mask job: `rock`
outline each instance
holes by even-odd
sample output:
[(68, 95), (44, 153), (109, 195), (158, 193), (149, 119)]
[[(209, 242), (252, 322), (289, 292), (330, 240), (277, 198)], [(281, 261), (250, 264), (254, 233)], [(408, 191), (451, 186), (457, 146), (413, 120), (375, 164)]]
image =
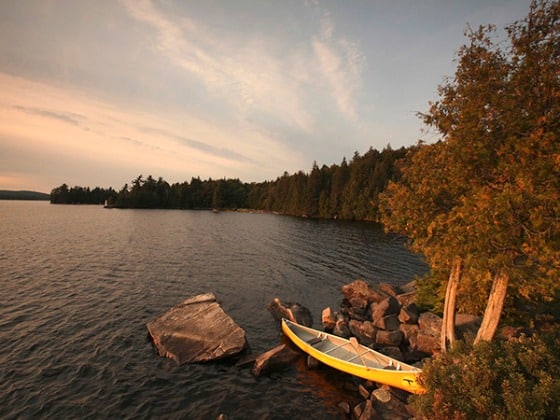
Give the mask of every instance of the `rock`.
[(387, 403), (392, 400), (391, 399), (391, 394), (387, 388), (386, 387), (382, 387), (377, 389), (372, 392), (372, 398), (374, 398), (378, 401), (382, 403)]
[(385, 345), (392, 346), (399, 346), (402, 342), (404, 335), (402, 331), (398, 330), (392, 331), (378, 330), (376, 336), (376, 344), (379, 346)]
[(401, 292), (402, 290), (402, 294), (406, 294), (411, 292), (415, 292), (416, 288), (416, 281), (414, 280), (411, 281), (403, 285), (399, 285)]
[(398, 314), (400, 310), (400, 305), (395, 297), (390, 296), (377, 303), (374, 303), (371, 305), (372, 319), (374, 323), (380, 319), (388, 315)]
[(403, 391), (384, 385), (372, 393), (371, 398), (380, 418), (384, 419), (399, 420), (403, 420), (413, 418), (410, 413), (406, 404), (402, 398), (397, 394), (403, 394), (410, 395), (404, 391)]
[(433, 354), (439, 352), (441, 349), (441, 341), (439, 336), (435, 336), (433, 335), (427, 334), (420, 330), (417, 336), (417, 346), (416, 351), (426, 354)]
[(235, 364), (235, 366), (241, 368), (245, 368), (254, 364), (256, 360), (257, 355), (255, 354), (250, 354), (240, 358)]
[(365, 403), (358, 418), (360, 420), (374, 420), (378, 418), (377, 413), (373, 405), (372, 401), (368, 399)]
[(349, 300), (350, 306), (357, 309), (361, 309), (365, 313), (368, 303), (367, 299), (360, 297), (354, 297), (350, 299)]
[(347, 311), (351, 306), (350, 301), (345, 297), (344, 297), (341, 302), (340, 306), (341, 310), (345, 310)]
[(363, 412), (365, 406), (365, 402), (358, 403), (360, 404), (355, 405), (352, 411), (353, 417), (355, 419), (360, 419), (360, 417)]
[(272, 369), (284, 367), (292, 362), (302, 354), (294, 350), (284, 344), (282, 344), (258, 356), (257, 357), (252, 370), (253, 375), (258, 376)]
[(369, 285), (365, 281), (361, 280), (357, 280), (349, 284), (344, 285), (342, 288), (342, 293), (350, 302), (354, 299), (362, 299), (368, 302), (371, 302), (371, 296), (373, 292)]
[(418, 346), (417, 336), (418, 336), (419, 329), (418, 325), (414, 324), (404, 324), (404, 323), (399, 326), (399, 330), (403, 331), (404, 337), (404, 343), (408, 345), (412, 351), (416, 350)]
[(375, 340), (377, 329), (374, 327), (372, 322), (368, 321), (364, 321), (361, 325), (361, 334), (367, 338), (372, 340), (373, 341)]
[(351, 319), (347, 324), (349, 329), (352, 334), (352, 335), (357, 336), (361, 335), (361, 326), (362, 322), (354, 319)]
[(333, 334), (344, 338), (348, 338), (352, 335), (350, 331), (347, 323), (343, 316), (338, 316), (336, 322), (335, 327), (333, 330)]
[(378, 328), (384, 330), (391, 331), (398, 330), (400, 325), (399, 319), (398, 319), (397, 315), (393, 314), (392, 315), (388, 315), (378, 319), (377, 321), (374, 321), (373, 325)]
[(439, 337), (441, 333), (442, 323), (442, 318), (430, 312), (423, 312), (419, 317), (418, 323), (420, 331), (424, 334), (431, 335)]
[(352, 335), (356, 337), (361, 344), (368, 346), (373, 344), (373, 338), (364, 334), (363, 323), (357, 320), (350, 320), (348, 324), (349, 329)]
[(408, 304), (401, 307), (398, 318), (401, 323), (412, 324), (417, 324), (420, 314), (418, 307), (413, 303), (412, 304)]
[(433, 354), (440, 351), (441, 347), (440, 339), (442, 324), (442, 319), (436, 315), (430, 312), (425, 312), (420, 315), (418, 322), (419, 330), (417, 336), (417, 346), (416, 351), (426, 354)]
[(312, 316), (309, 310), (301, 305), (297, 303), (282, 303), (279, 298), (275, 298), (269, 303), (268, 307), (269, 311), (279, 320), (285, 318), (305, 326), (311, 327), (313, 324)]
[(469, 332), (473, 334), (476, 334), (480, 326), (482, 318), (479, 316), (457, 313), (455, 320), (455, 331), (458, 338), (463, 338), (466, 333)]
[(179, 364), (198, 362), (205, 362), (230, 356), (240, 352), (246, 347), (246, 338), (245, 331), (234, 322), (221, 308), (213, 294), (207, 293), (190, 298), (171, 308), (162, 315), (147, 324), (147, 328), (160, 355), (174, 359)]
[(323, 309), (322, 314), (322, 321), (323, 329), (326, 331), (332, 331), (334, 328), (336, 324), (336, 319), (330, 307), (328, 307)]
[(410, 351), (407, 351), (404, 357), (405, 357), (405, 361), (406, 363), (419, 368), (422, 369), (425, 359), (430, 357), (432, 356), (418, 351), (414, 351), (408, 350)]
[(309, 355), (308, 355), (306, 359), (306, 364), (307, 368), (313, 370), (313, 369), (317, 369), (319, 367), (320, 363), (318, 360), (313, 357)]
[(413, 292), (409, 292), (398, 295), (396, 298), (401, 306), (408, 305), (416, 302), (416, 291), (411, 291)]
[[(387, 389), (391, 394), (391, 401), (399, 402), (405, 404), (407, 403), (411, 395), (409, 392), (397, 388), (393, 388), (389, 386), (385, 385), (382, 386)], [(404, 409), (407, 411), (409, 410)]]
[(352, 334), (346, 323), (346, 321), (336, 321), (336, 324), (334, 328), (333, 333), (334, 335), (338, 335), (340, 337), (347, 338), (351, 336), (352, 336)]
[(365, 321), (367, 318), (367, 310), (365, 309), (354, 307), (350, 307), (347, 312), (347, 314), (351, 319), (355, 319), (361, 321)]
[(342, 401), (337, 405), (341, 412), (347, 415), (349, 415), (351, 412), (351, 406), (349, 402), (345, 401)]
[(380, 349), (380, 352), (392, 358), (396, 359), (400, 361), (404, 361), (404, 356), (400, 348), (396, 346), (388, 346)]
[(369, 398), (370, 394), (370, 392), (364, 385), (360, 384), (358, 387), (358, 391), (364, 400)]
[(390, 296), (396, 297), (398, 295), (402, 293), (402, 292), (399, 287), (386, 283), (381, 283), (378, 285), (378, 289), (383, 292)]
[(372, 303), (378, 303), (385, 299), (387, 299), (390, 295), (378, 289), (373, 289), (369, 301)]

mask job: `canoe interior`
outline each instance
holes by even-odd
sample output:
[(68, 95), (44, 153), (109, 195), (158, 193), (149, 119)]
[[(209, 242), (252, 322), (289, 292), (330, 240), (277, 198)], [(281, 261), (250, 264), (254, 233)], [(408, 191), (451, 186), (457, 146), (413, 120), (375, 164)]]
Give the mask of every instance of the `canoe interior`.
[(296, 324), (286, 320), (286, 324), (302, 341), (311, 346), (316, 350), (331, 357), (347, 362), (373, 369), (380, 369), (419, 372), (419, 369), (377, 352), (365, 346), (359, 345), (358, 349), (346, 339)]

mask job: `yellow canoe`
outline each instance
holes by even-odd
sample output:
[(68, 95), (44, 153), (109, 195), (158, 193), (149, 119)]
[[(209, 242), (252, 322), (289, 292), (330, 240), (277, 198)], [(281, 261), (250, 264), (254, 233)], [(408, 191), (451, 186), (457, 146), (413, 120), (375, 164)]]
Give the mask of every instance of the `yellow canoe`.
[(311, 328), (283, 319), (282, 324), (282, 329), (285, 335), (289, 338), (303, 351), (323, 363), (333, 368), (367, 380), (391, 386), (416, 394), (421, 394), (427, 391), (419, 384), (418, 379), (421, 369), (409, 365), (375, 351), (368, 347), (362, 345), (353, 339), (349, 340)]

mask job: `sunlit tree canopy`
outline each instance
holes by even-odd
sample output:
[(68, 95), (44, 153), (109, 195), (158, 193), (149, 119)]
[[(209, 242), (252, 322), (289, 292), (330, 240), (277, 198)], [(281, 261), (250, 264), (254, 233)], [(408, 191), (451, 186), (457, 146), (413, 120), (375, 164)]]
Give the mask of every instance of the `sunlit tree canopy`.
[(510, 295), (532, 300), (552, 297), (559, 284), (560, 250), (560, 2), (532, 2), (527, 18), (506, 27), (507, 40), (498, 40), (496, 28), (490, 25), (466, 30), (467, 43), (459, 49), (456, 74), (439, 86), (439, 100), (430, 104), (429, 110), (421, 116), (426, 124), (442, 136), (436, 144), (420, 144), (410, 151), (402, 166), (402, 177), (399, 182), (390, 184), (383, 198), (383, 221), (389, 229), (407, 235), (413, 248), (425, 255), (434, 272), (449, 272), (454, 256), (460, 256), (465, 263), (461, 285), (463, 295), (480, 296), (480, 289), (488, 286), (498, 272), (508, 276)]

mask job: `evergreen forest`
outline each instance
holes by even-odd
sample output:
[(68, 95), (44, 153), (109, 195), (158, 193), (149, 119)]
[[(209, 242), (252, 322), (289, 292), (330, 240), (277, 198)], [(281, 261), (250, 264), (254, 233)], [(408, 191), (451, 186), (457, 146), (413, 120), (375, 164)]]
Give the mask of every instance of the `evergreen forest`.
[(318, 166), (315, 161), (309, 174), (301, 171), (290, 175), (286, 172), (275, 180), (256, 183), (245, 183), (237, 179), (202, 180), (198, 177), (194, 177), (188, 182), (170, 184), (160, 177), (156, 179), (150, 175), (145, 178), (141, 175), (122, 187), (118, 192), (111, 188), (107, 189), (62, 185), (51, 191), (50, 199), (52, 204), (102, 204), (106, 201), (109, 206), (119, 208), (198, 209), (245, 209), (275, 212), (303, 217), (379, 221), (380, 217), (377, 198), (390, 181), (397, 181), (399, 172), (397, 162), (405, 156), (409, 149), (403, 148), (394, 150), (388, 145), (382, 152), (371, 148), (363, 156), (356, 152), (349, 163), (344, 157), (340, 164)]

